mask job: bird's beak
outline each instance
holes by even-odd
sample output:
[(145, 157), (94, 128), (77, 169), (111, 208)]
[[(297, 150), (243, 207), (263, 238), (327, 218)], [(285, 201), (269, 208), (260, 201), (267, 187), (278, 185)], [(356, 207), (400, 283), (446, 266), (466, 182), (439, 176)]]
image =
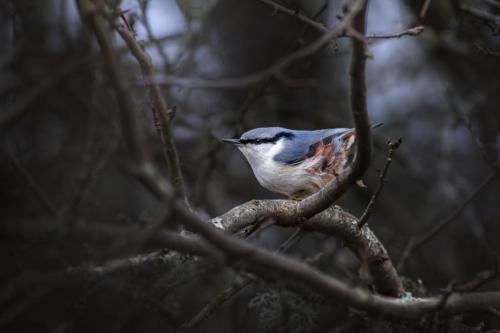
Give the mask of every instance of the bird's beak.
[(242, 144), (240, 140), (238, 139), (221, 139), (221, 141), (234, 145), (240, 145)]

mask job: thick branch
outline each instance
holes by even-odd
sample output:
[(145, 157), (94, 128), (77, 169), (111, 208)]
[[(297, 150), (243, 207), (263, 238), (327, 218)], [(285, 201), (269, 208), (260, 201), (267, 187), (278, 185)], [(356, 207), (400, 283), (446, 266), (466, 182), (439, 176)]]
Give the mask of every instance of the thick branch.
[[(356, 145), (357, 151), (352, 173), (353, 180), (361, 177), (369, 166), (371, 157), (371, 128), (367, 110), (366, 91), (366, 82), (365, 73), (367, 53), (367, 49), (366, 44), (355, 39), (352, 39), (352, 52), (349, 72), (350, 78), (350, 96), (351, 110), (356, 132)], [(353, 28), (364, 36), (366, 28), (366, 8), (367, 4), (365, 2), (363, 10), (353, 19)]]
[[(295, 283), (300, 282), (319, 293), (361, 310), (365, 310), (373, 314), (380, 314), (397, 319), (409, 319), (418, 320), (428, 312), (438, 310), (450, 314), (481, 310), (500, 309), (500, 292), (453, 293), (443, 302), (444, 296), (421, 298), (408, 297), (403, 299), (374, 295), (363, 289), (353, 287), (321, 272), (304, 263), (283, 255), (271, 252), (231, 238), (232, 243), (236, 242), (237, 252), (247, 254), (240, 257), (242, 268), (273, 280), (279, 279), (290, 287), (300, 290)], [(155, 262), (160, 263), (165, 262), (172, 254), (154, 253), (113, 261), (103, 266), (92, 266), (72, 268), (51, 274), (44, 273), (44, 281), (48, 281), (52, 284), (64, 281), (98, 276), (113, 274), (148, 266)], [(170, 249), (205, 256), (217, 255), (205, 240), (192, 236), (184, 236), (166, 231), (161, 233), (161, 239)], [(204, 225), (221, 237), (229, 238), (206, 224)], [(12, 223), (9, 230), (14, 231), (19, 227), (19, 223)], [(39, 223), (40, 228), (45, 228), (44, 223)], [(114, 226), (111, 234), (116, 237)], [(7, 231), (1, 223), (3, 233)], [(22, 285), (23, 281), (16, 282)], [(133, 233), (127, 235), (134, 237)], [(87, 232), (88, 228), (81, 231)]]
[(372, 277), (375, 288), (380, 294), (396, 296), (402, 293), (403, 289), (398, 275), (383, 245), (368, 227), (359, 230), (357, 219), (337, 206), (327, 209), (308, 220), (298, 221), (291, 221), (282, 218), (279, 214), (288, 215), (294, 210), (293, 203), (287, 200), (253, 200), (234, 208), (223, 215), (212, 220), (216, 226), (230, 233), (235, 233), (250, 225), (262, 222), (270, 214), (278, 226), (289, 227), (298, 226), (304, 230), (319, 232), (331, 235), (343, 240), (348, 247), (355, 253), (362, 262), (366, 262)]
[[(464, 294), (456, 293), (449, 295), (443, 303), (443, 296), (424, 298), (413, 298), (401, 299), (374, 295), (365, 290), (348, 285), (297, 260), (253, 245), (245, 241), (236, 239), (218, 231), (210, 225), (202, 222), (199, 217), (182, 205), (178, 208), (188, 220), (186, 224), (202, 234), (211, 243), (215, 245), (230, 258), (237, 259), (243, 269), (273, 280), (278, 277), (292, 288), (296, 288), (295, 283), (299, 282), (304, 284), (323, 295), (329, 296), (358, 309), (395, 318), (418, 319), (429, 311), (441, 310), (445, 313), (457, 313), (478, 310), (487, 310), (492, 307), (500, 309), (500, 292), (468, 293)], [(358, 230), (356, 221), (345, 220), (344, 223), (351, 223), (353, 230)], [(319, 225), (325, 225), (318, 221)]]

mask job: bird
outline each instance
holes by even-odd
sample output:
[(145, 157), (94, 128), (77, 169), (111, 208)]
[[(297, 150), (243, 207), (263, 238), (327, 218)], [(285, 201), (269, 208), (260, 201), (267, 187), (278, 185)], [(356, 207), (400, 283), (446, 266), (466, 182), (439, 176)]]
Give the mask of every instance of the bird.
[[(240, 138), (234, 139), (222, 139), (222, 141), (236, 146), (243, 154), (250, 165), (257, 180), (261, 186), (272, 192), (284, 195), (291, 199), (300, 200), (318, 191), (334, 178), (341, 179), (350, 173), (356, 155), (355, 128), (338, 128), (311, 130), (296, 130), (279, 127), (263, 127), (250, 130), (242, 134)], [(381, 122), (371, 126), (375, 128), (381, 126)]]

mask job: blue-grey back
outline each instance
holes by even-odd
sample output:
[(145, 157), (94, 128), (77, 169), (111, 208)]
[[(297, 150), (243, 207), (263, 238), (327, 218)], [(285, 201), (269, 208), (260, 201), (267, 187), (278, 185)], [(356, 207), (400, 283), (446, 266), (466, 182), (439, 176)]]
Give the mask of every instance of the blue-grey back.
[(338, 128), (336, 129), (324, 129), (311, 131), (291, 130), (286, 130), (293, 134), (293, 137), (289, 138), (283, 140), (283, 148), (274, 158), (275, 161), (287, 164), (291, 164), (300, 162), (306, 158), (310, 151), (310, 147), (321, 140), (328, 137), (338, 137), (350, 130), (346, 128)]

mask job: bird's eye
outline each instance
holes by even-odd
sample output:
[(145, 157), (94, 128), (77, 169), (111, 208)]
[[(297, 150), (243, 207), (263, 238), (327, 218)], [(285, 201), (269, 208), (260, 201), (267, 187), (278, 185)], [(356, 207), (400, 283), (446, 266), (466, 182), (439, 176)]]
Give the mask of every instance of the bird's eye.
[(256, 139), (255, 142), (257, 144), (261, 143), (263, 141), (260, 139)]

